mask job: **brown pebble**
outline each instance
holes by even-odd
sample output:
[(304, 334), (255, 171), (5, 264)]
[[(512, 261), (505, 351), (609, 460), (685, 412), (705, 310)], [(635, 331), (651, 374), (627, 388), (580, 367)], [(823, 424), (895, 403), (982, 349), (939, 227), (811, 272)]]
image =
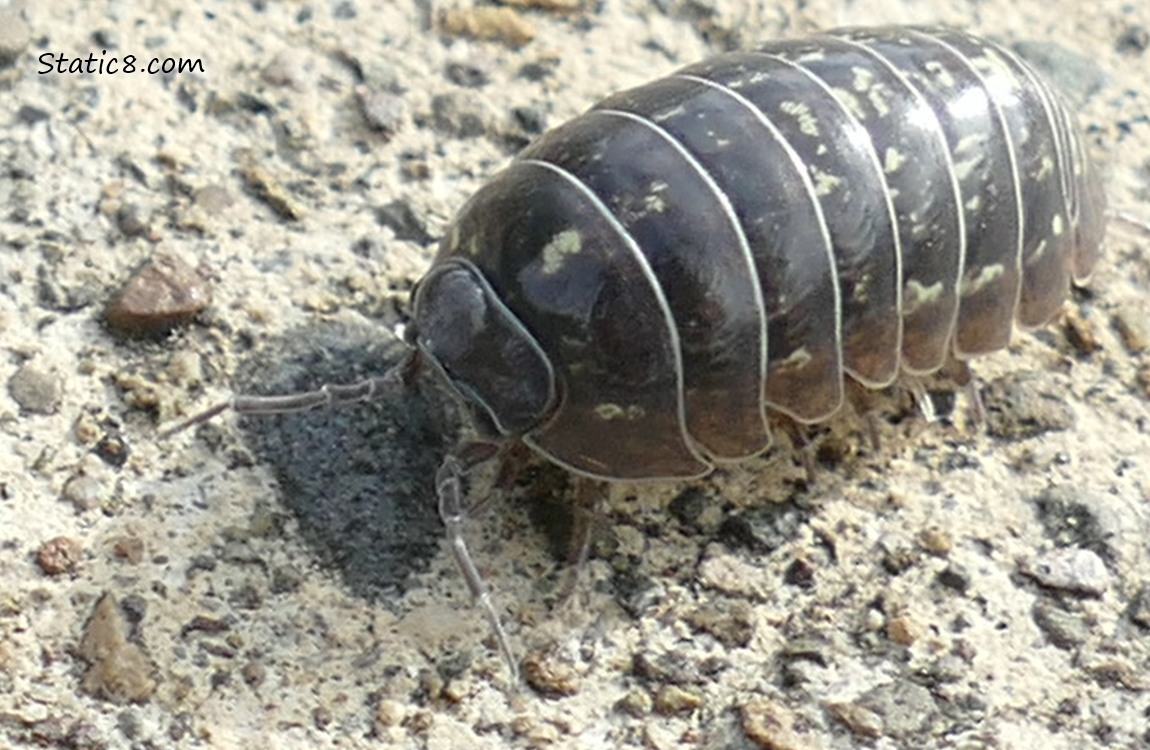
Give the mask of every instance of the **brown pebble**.
[(949, 554), (953, 547), (953, 539), (947, 531), (936, 527), (932, 527), (923, 531), (920, 536), (920, 544), (927, 552), (940, 557), (944, 557)]
[(249, 193), (272, 209), (278, 216), (289, 221), (300, 221), (306, 216), (306, 210), (303, 205), (294, 198), (288, 187), (271, 172), (258, 163), (250, 152), (242, 152), (236, 156), (239, 163), (239, 173)]
[(134, 272), (105, 311), (104, 319), (108, 326), (116, 332), (132, 337), (155, 337), (165, 335), (175, 327), (186, 323), (211, 303), (211, 285), (190, 266), (172, 255), (158, 254)]
[(634, 688), (616, 703), (616, 708), (621, 711), (636, 718), (641, 718), (649, 714), (653, 707), (653, 702), (649, 693), (645, 690), (638, 688)]
[(480, 7), (467, 9), (449, 9), (441, 15), (440, 30), (449, 35), (498, 41), (512, 47), (520, 47), (531, 41), (536, 33), (534, 26), (514, 9), (505, 7)]
[(895, 643), (906, 646), (912, 645), (921, 635), (922, 628), (913, 618), (906, 614), (900, 614), (889, 619), (886, 626), (887, 638)]
[(36, 562), (44, 573), (54, 576), (74, 571), (82, 561), (83, 551), (81, 543), (75, 538), (64, 536), (57, 536), (43, 543), (36, 553)]
[(95, 417), (91, 413), (84, 411), (79, 415), (73, 425), (73, 435), (78, 442), (85, 445), (92, 444), (102, 436), (103, 431)]
[(1150, 398), (1150, 366), (1139, 370), (1136, 377), (1141, 388), (1143, 397)]
[(702, 697), (696, 693), (675, 685), (666, 685), (659, 689), (655, 696), (653, 705), (656, 712), (665, 716), (686, 713), (694, 710), (703, 704)]
[(804, 750), (809, 747), (794, 731), (794, 715), (789, 709), (775, 701), (767, 699), (760, 699), (749, 702), (740, 709), (740, 718), (743, 731), (749, 740), (765, 750)]
[(145, 702), (155, 693), (156, 683), (152, 676), (153, 667), (139, 647), (127, 641), (125, 634), (127, 625), (114, 596), (107, 592), (98, 601), (85, 627), (79, 649), (80, 656), (91, 665), (82, 678), (81, 687), (84, 691), (100, 699), (114, 703)]
[(1068, 341), (1079, 355), (1086, 356), (1100, 349), (1101, 345), (1098, 340), (1093, 320), (1083, 316), (1076, 308), (1069, 308), (1064, 316), (1063, 325)]
[(1118, 658), (1110, 658), (1092, 664), (1084, 665), (1085, 670), (1104, 686), (1117, 684), (1128, 690), (1139, 692), (1144, 692), (1150, 688), (1150, 681), (1145, 677), (1141, 668), (1124, 659)]
[(577, 694), (581, 687), (578, 674), (571, 664), (561, 659), (553, 652), (534, 651), (526, 656), (522, 663), (522, 672), (527, 684), (540, 694), (549, 697), (565, 697)]

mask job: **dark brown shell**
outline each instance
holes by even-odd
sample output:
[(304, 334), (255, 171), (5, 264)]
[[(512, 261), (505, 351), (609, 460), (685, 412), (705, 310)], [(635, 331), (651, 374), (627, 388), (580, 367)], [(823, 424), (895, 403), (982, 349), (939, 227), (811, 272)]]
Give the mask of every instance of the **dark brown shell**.
[[(1073, 283), (1085, 282), (1097, 258), (1103, 229), (1102, 190), (1064, 103), (1029, 67), (1006, 49), (953, 29), (882, 28), (841, 30), (808, 39), (773, 42), (753, 52), (722, 55), (608, 99), (537, 140), (465, 205), (442, 243), (440, 254), (416, 296), (416, 329), (435, 318), (438, 332), (415, 340), (465, 396), (483, 409), (502, 432), (578, 473), (609, 479), (699, 476), (719, 462), (757, 454), (769, 446), (768, 413), (776, 410), (804, 423), (826, 419), (842, 406), (845, 374), (871, 388), (890, 384), (899, 372), (931, 373), (953, 353), (961, 359), (1006, 347), (1014, 325), (1039, 326), (1056, 314)], [(446, 277), (473, 288), (475, 340), (441, 344), (465, 310), (442, 291)], [(523, 340), (493, 347), (487, 321), (506, 334)]]

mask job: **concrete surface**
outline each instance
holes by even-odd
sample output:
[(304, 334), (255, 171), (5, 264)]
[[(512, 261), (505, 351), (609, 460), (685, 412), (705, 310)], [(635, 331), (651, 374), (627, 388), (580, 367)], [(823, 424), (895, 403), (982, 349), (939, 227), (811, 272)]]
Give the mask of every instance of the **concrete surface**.
[[(286, 388), (385, 368), (395, 355), (387, 340), (451, 213), (543, 124), (557, 125), (605, 95), (726, 48), (848, 23), (947, 22), (1009, 42), (1034, 41), (1084, 98), (1080, 111), (1114, 206), (1147, 219), (1150, 190), (1150, 6), (1143, 2), (1057, 0), (736, 2), (732, 0), (587, 1), (571, 12), (535, 7), (514, 11), (535, 36), (482, 42), (443, 32), (447, 3), (167, 1), (0, 5), (0, 384), (0, 657), (0, 747), (779, 748), (1135, 748), (1150, 742), (1150, 522), (1150, 358), (1132, 339), (1150, 320), (1150, 239), (1115, 225), (1091, 288), (1067, 306), (1075, 315), (976, 363), (991, 414), (989, 432), (887, 410), (876, 451), (849, 424), (824, 440), (813, 485), (790, 449), (686, 485), (614, 485), (581, 593), (557, 607), (558, 561), (549, 543), (574, 490), (563, 474), (534, 465), (477, 516), (469, 537), (531, 680), (514, 687), (441, 541), (430, 476), (455, 427), (434, 395), (257, 425), (231, 416), (163, 441), (158, 428), (241, 390)], [(124, 340), (100, 324), (102, 308), (138, 265), (162, 250), (200, 268), (213, 285), (213, 302), (193, 323), (155, 341)], [(102, 57), (202, 59), (205, 71), (173, 75), (41, 73), (41, 53)]]

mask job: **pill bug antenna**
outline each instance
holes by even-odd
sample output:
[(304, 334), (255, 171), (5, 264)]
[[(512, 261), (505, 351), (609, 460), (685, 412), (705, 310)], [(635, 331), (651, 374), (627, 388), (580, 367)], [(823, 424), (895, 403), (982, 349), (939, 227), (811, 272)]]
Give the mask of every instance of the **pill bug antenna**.
[(418, 350), (410, 349), (400, 362), (380, 376), (345, 385), (325, 384), (311, 391), (271, 396), (236, 395), (167, 429), (160, 432), (160, 439), (166, 439), (196, 425), (207, 422), (225, 411), (232, 411), (239, 414), (270, 415), (302, 412), (321, 407), (330, 407), (372, 399), (408, 386), (412, 381), (419, 368), (420, 358)]

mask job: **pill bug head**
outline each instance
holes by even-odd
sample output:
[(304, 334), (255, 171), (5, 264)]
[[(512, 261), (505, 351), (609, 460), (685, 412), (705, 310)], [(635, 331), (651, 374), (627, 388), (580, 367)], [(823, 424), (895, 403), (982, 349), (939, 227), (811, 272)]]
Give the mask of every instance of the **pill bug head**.
[(518, 437), (540, 423), (555, 402), (555, 379), (552, 365), (538, 343), (502, 301), (475, 267), (461, 259), (452, 259), (433, 267), (417, 286), (414, 297), (414, 322), (406, 337), (463, 400), (472, 407), (480, 431), (489, 425), (497, 436)]

